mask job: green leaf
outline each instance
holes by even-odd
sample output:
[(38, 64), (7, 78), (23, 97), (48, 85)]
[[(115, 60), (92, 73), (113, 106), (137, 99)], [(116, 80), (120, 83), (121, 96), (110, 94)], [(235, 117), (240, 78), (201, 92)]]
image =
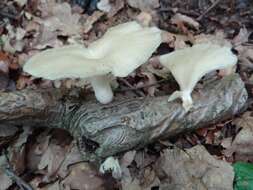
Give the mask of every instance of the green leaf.
[(240, 162), (236, 162), (233, 166), (235, 173), (234, 186), (234, 190), (253, 190), (253, 164), (249, 163)]

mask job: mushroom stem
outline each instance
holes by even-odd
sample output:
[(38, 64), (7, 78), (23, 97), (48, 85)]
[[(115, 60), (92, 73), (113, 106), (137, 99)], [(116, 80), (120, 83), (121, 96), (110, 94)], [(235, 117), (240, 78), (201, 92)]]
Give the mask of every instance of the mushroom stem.
[(113, 97), (113, 93), (110, 85), (110, 81), (106, 75), (101, 75), (103, 76), (99, 76), (91, 77), (90, 80), (92, 86), (95, 94), (96, 99), (101, 103), (104, 104), (106, 104), (112, 101)]
[(180, 98), (182, 100), (184, 109), (187, 111), (193, 106), (193, 101), (191, 95), (191, 91), (189, 90), (185, 91), (176, 91), (172, 93), (169, 97), (168, 102), (170, 102), (178, 98)]

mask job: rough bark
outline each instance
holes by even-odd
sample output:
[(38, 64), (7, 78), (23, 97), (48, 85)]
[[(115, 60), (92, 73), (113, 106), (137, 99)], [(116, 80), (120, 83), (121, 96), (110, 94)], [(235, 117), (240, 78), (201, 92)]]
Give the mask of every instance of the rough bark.
[(247, 99), (247, 93), (244, 84), (238, 75), (234, 74), (218, 80), (207, 83), (204, 88), (193, 94), (194, 104), (194, 108), (186, 113), (182, 107), (180, 101), (167, 102), (168, 96), (162, 97), (154, 97), (114, 100), (112, 104), (104, 105), (93, 102), (63, 100), (61, 93), (57, 90), (41, 91), (28, 90), (5, 93), (0, 93), (0, 123), (24, 124), (62, 128), (69, 130), (72, 135), (77, 138), (82, 152), (85, 159), (92, 159), (96, 157), (105, 157), (134, 148), (140, 148), (158, 139), (171, 137), (183, 132), (196, 129), (231, 117), (240, 111)]

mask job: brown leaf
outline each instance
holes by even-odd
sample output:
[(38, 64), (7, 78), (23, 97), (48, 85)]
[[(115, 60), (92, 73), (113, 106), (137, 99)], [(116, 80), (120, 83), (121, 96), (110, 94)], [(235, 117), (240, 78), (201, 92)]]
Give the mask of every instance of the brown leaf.
[[(135, 85), (138, 87), (139, 86), (147, 86), (147, 87), (143, 89), (146, 90), (148, 93), (148, 95), (153, 96), (155, 95), (155, 90), (156, 92), (157, 88), (154, 84), (158, 83), (157, 82), (156, 78), (155, 77), (151, 72), (147, 72), (141, 71), (140, 74), (140, 76), (144, 76), (145, 78), (142, 83), (141, 85), (137, 85), (139, 84)], [(153, 85), (154, 86), (149, 86), (149, 85)]]
[(142, 188), (146, 188), (151, 187), (154, 185), (155, 180), (157, 180), (157, 178), (156, 174), (154, 170), (151, 166), (144, 168), (141, 176), (140, 177), (140, 183)]
[(113, 2), (111, 4), (112, 6), (109, 13), (107, 14), (108, 18), (111, 18), (115, 15), (122, 9), (123, 9), (125, 4), (124, 1), (120, 0), (113, 0)]
[[(31, 44), (31, 48), (43, 49), (48, 46), (54, 47), (58, 47), (64, 44), (57, 38), (59, 35), (71, 37), (81, 37), (81, 24), (79, 21), (82, 16), (78, 13), (72, 13), (71, 7), (69, 3), (57, 3), (52, 0), (48, 0), (50, 1), (45, 1), (40, 3), (39, 8), (42, 13), (42, 18), (33, 17), (36, 22), (27, 26), (27, 30), (35, 31), (33, 42)], [(39, 28), (38, 26), (36, 23), (39, 23)]]
[(42, 157), (42, 156), (48, 148), (49, 144), (50, 137), (49, 132), (51, 130), (48, 130), (44, 131), (37, 136), (36, 137), (36, 141), (33, 141), (28, 144), (29, 146), (28, 152), (27, 155), (27, 168), (33, 171), (34, 171), (38, 170), (38, 166)]
[(104, 13), (99, 11), (95, 11), (91, 16), (86, 16), (85, 20), (86, 20), (82, 27), (82, 29), (84, 33), (88, 33), (92, 28), (94, 23), (96, 23), (104, 14)]
[(17, 51), (22, 51), (25, 45), (25, 40), (23, 39), (26, 33), (27, 32), (23, 29), (19, 27), (15, 28), (15, 27), (9, 24), (6, 27), (6, 28), (8, 32), (6, 35), (2, 35), (1, 38), (4, 44), (4, 45), (3, 49), (7, 52), (14, 53)]
[(97, 171), (95, 170), (87, 163), (81, 162), (83, 163), (80, 163), (70, 166), (70, 173), (61, 183), (65, 188), (67, 187), (71, 189), (86, 190), (103, 190), (105, 189), (103, 183), (104, 185), (104, 180), (100, 177), (98, 175)]
[(10, 163), (13, 168), (13, 169), (17, 174), (21, 174), (25, 170), (26, 166), (25, 162), (26, 160), (26, 145), (27, 139), (32, 132), (30, 127), (23, 127), (24, 131), (20, 134), (18, 138), (13, 145), (8, 148), (8, 152), (10, 153), (9, 157), (10, 159)]
[(165, 150), (160, 159), (156, 163), (156, 170), (159, 177), (161, 181), (160, 189), (204, 189), (229, 190), (233, 189), (233, 182), (234, 174), (232, 166), (225, 162), (214, 158), (207, 152), (203, 146), (198, 145), (190, 149), (187, 149), (186, 152), (177, 148), (172, 150)]
[(171, 18), (170, 22), (173, 24), (176, 24), (180, 30), (184, 32), (183, 33), (187, 34), (188, 32), (187, 26), (185, 26), (185, 24), (192, 27), (196, 30), (199, 30), (200, 25), (197, 21), (190, 17), (179, 13), (177, 13)]
[(20, 69), (20, 65), (17, 63), (11, 63), (10, 65), (9, 63), (9, 68), (13, 70), (17, 70)]
[(127, 0), (127, 2), (131, 7), (139, 9), (142, 11), (150, 11), (155, 9), (159, 7), (160, 7), (160, 5), (159, 0)]
[(52, 7), (52, 14), (53, 16), (45, 20), (44, 25), (46, 27), (54, 27), (54, 29), (50, 31), (55, 31), (59, 30), (61, 35), (79, 35), (81, 26), (79, 22), (80, 16), (79, 14), (72, 14), (71, 8), (69, 4), (67, 3), (59, 3)]
[(39, 170), (43, 170), (46, 169), (47, 171), (47, 173), (46, 174), (49, 180), (49, 181), (55, 178), (59, 169), (61, 165), (64, 160), (67, 150), (67, 149), (56, 144), (51, 143), (48, 148), (42, 156), (39, 164), (38, 167)]
[(133, 161), (136, 154), (136, 151), (134, 150), (132, 151), (130, 151), (126, 152), (120, 161), (120, 165), (123, 166), (128, 167), (132, 162)]
[(234, 48), (238, 51), (238, 54), (239, 64), (244, 67), (252, 69), (253, 67), (253, 46), (248, 46), (240, 45)]
[(234, 38), (232, 42), (234, 46), (237, 46), (243, 44), (243, 43), (248, 42), (248, 39), (251, 33), (249, 32), (248, 31), (244, 26), (243, 28), (241, 28), (239, 32)]
[(207, 134), (209, 129), (205, 128), (199, 128), (201, 129), (197, 129), (196, 132), (199, 136), (205, 137)]
[(31, 78), (26, 76), (20, 75), (17, 81), (16, 88), (20, 90), (25, 88), (27, 86), (31, 85), (32, 83), (31, 79), (29, 79)]
[(216, 30), (214, 35), (208, 34), (203, 34), (203, 33), (199, 35), (195, 36), (194, 37), (194, 43), (211, 43), (216, 44), (221, 46), (232, 47), (231, 42), (227, 39), (226, 38), (226, 37), (223, 31), (221, 30)]
[(9, 58), (7, 54), (3, 52), (0, 52), (0, 62), (1, 60), (0, 70), (1, 70), (6, 73), (8, 73), (8, 68)]
[(58, 35), (56, 31), (49, 30), (51, 29), (42, 25), (40, 28), (39, 34), (34, 40), (31, 45), (32, 48), (41, 49), (43, 49), (47, 47), (47, 46), (54, 47), (59, 47), (63, 45), (63, 44), (57, 37)]
[(249, 161), (253, 161), (253, 117), (251, 112), (245, 112), (242, 116), (241, 118), (236, 119), (234, 123), (235, 123), (237, 127), (242, 128), (233, 141), (231, 146), (227, 148), (224, 152), (227, 157), (231, 156), (234, 153), (237, 158), (235, 158), (236, 160), (241, 159), (239, 160)]
[(77, 143), (74, 143), (70, 146), (71, 148), (70, 152), (66, 155), (66, 156), (64, 160), (59, 169), (58, 174), (60, 176), (63, 178), (64, 178), (68, 175), (70, 171), (69, 168), (70, 166), (80, 162), (83, 160), (82, 157), (82, 156), (76, 144)]
[(150, 59), (148, 64), (146, 64), (141, 67), (144, 71), (146, 70), (151, 73), (164, 79), (168, 78), (170, 71), (166, 68), (162, 66), (159, 62), (159, 61), (158, 57), (154, 57)]

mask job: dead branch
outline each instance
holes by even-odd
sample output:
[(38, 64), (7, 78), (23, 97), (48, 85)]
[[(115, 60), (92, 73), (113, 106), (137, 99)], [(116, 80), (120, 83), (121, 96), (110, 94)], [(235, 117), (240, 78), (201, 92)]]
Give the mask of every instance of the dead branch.
[(243, 83), (239, 75), (235, 74), (225, 78), (207, 83), (204, 88), (193, 94), (194, 104), (194, 108), (186, 113), (182, 107), (180, 100), (167, 103), (167, 96), (163, 97), (155, 97), (128, 99), (115, 99), (112, 104), (102, 105), (96, 102), (75, 101), (71, 100), (64, 100), (61, 94), (58, 90), (42, 91), (27, 90), (5, 93), (0, 93), (0, 123), (25, 124), (40, 126), (55, 127), (69, 130), (72, 135), (78, 140), (80, 147), (85, 159), (91, 159), (97, 157), (106, 157), (124, 151), (135, 148), (140, 148), (158, 139), (171, 137), (183, 132), (206, 126), (230, 118), (241, 110), (247, 99), (247, 93)]

